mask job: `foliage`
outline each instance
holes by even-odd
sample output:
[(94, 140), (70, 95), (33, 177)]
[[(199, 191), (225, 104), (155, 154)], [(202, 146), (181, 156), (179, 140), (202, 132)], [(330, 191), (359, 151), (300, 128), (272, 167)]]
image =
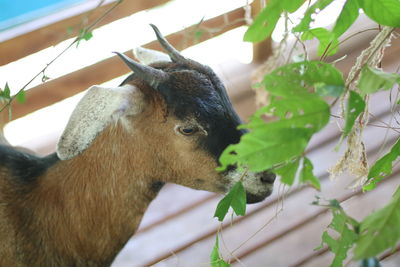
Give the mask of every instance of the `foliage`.
[[(322, 129), (328, 123), (330, 114), (329, 106), (320, 95), (333, 94), (343, 91), (344, 83), (340, 72), (331, 65), (318, 61), (305, 61), (297, 63), (289, 64), (277, 69), (270, 74), (266, 75), (262, 84), (271, 96), (270, 104), (257, 112), (251, 118), (249, 124), (242, 126), (252, 130), (248, 133), (243, 135), (239, 144), (231, 145), (225, 150), (220, 159), (222, 169), (234, 163), (248, 167), (253, 171), (262, 171), (290, 161), (294, 158), (302, 155), (312, 135)], [(262, 117), (265, 113), (278, 117), (276, 121), (265, 123)]]
[(379, 24), (394, 27), (400, 27), (400, 2), (397, 0), (359, 0), (360, 6), (367, 15), (368, 16)]
[(228, 212), (228, 211), (231, 206), (236, 215), (245, 215), (246, 207), (246, 195), (245, 190), (241, 182), (239, 181), (233, 186), (229, 192), (218, 204), (215, 212), (214, 217), (217, 217), (219, 221), (223, 221), (223, 220)]
[(343, 267), (343, 262), (347, 257), (348, 252), (354, 244), (358, 237), (358, 229), (360, 224), (354, 219), (347, 215), (337, 200), (331, 200), (328, 206), (331, 209), (333, 217), (332, 221), (328, 227), (335, 232), (339, 237), (335, 238), (326, 231), (325, 230), (322, 236), (322, 241), (321, 245), (326, 244), (329, 248), (335, 255), (335, 256), (332, 262), (331, 267)]
[(301, 39), (302, 41), (309, 40), (316, 38), (318, 39), (320, 43), (318, 49), (318, 55), (320, 56), (324, 55), (328, 56), (333, 55), (337, 52), (338, 48), (339, 42), (334, 33), (324, 28), (315, 28), (303, 32)]
[(369, 191), (375, 188), (377, 183), (392, 173), (392, 165), (395, 160), (400, 156), (400, 140), (399, 138), (395, 144), (394, 144), (389, 153), (388, 153), (375, 162), (375, 164), (371, 167), (369, 172), (368, 175), (368, 179), (369, 183), (364, 186), (363, 189)]
[(361, 72), (361, 77), (358, 86), (361, 92), (365, 94), (370, 94), (382, 90), (389, 90), (394, 86), (396, 82), (400, 84), (400, 75), (395, 73), (386, 73), (379, 69), (368, 66), (364, 66)]
[(360, 229), (360, 237), (356, 243), (356, 247), (354, 252), (357, 259), (369, 258), (375, 256), (389, 248), (393, 248), (400, 240), (400, 188), (398, 188), (393, 197), (390, 203), (381, 209), (369, 215), (362, 221)]
[(303, 163), (302, 169), (300, 173), (299, 182), (302, 183), (307, 183), (307, 182), (313, 187), (318, 190), (322, 189), (321, 188), (320, 182), (317, 177), (313, 174), (313, 166), (311, 162), (308, 158), (304, 158)]
[(4, 89), (2, 89), (0, 93), (0, 97), (7, 100), (11, 99), (11, 94), (10, 96), (11, 92), (8, 84), (7, 82), (4, 87)]
[[(252, 171), (262, 171), (271, 169), (281, 177), (281, 182), (289, 186), (294, 185), (296, 181), (300, 184), (307, 183), (319, 190), (320, 186), (318, 178), (314, 175), (312, 162), (306, 157), (306, 149), (311, 138), (327, 124), (331, 115), (330, 106), (326, 102), (326, 97), (345, 100), (343, 118), (344, 122), (342, 138), (346, 138), (352, 132), (359, 131), (367, 105), (368, 95), (379, 91), (392, 89), (395, 84), (400, 83), (400, 74), (388, 73), (370, 64), (369, 59), (359, 64), (352, 80), (345, 84), (341, 72), (332, 65), (322, 61), (328, 56), (334, 55), (339, 49), (339, 39), (357, 19), (361, 10), (370, 18), (382, 26), (400, 27), (400, 0), (347, 0), (337, 17), (333, 19), (333, 29), (314, 27), (314, 18), (335, 0), (317, 0), (311, 5), (306, 1), (307, 8), (298, 24), (288, 28), (299, 41), (310, 40), (316, 38), (319, 42), (318, 51), (321, 61), (310, 61), (305, 58), (299, 62), (286, 64), (265, 75), (260, 85), (269, 95), (268, 104), (260, 109), (251, 117), (249, 122), (241, 127), (249, 129), (248, 133), (243, 135), (239, 143), (229, 146), (220, 157), (221, 166), (218, 170), (223, 170), (234, 164)], [(348, 216), (337, 201), (331, 201), (329, 207), (332, 212), (333, 218), (328, 230), (323, 233), (322, 240), (335, 255), (331, 266), (342, 266), (349, 252), (353, 247), (356, 258), (361, 260), (361, 266), (380, 266), (377, 256), (383, 251), (396, 245), (400, 239), (400, 186), (390, 203), (368, 216), (360, 223)], [(244, 36), (244, 41), (259, 42), (271, 35), (281, 17), (286, 17), (300, 8), (305, 1), (279, 0), (269, 0), (267, 5), (256, 17)], [(369, 171), (367, 184), (363, 186), (363, 190), (372, 190), (383, 179), (393, 173), (393, 164), (400, 156), (400, 138), (387, 154), (376, 161)], [(228, 198), (218, 208), (218, 218), (223, 218), (234, 201), (236, 189), (232, 188)], [(264, 121), (265, 114), (276, 118), (269, 122)], [(349, 86), (352, 82), (357, 86)]]
[(76, 47), (78, 47), (79, 46), (81, 41), (83, 40), (87, 41), (91, 39), (93, 36), (93, 35), (92, 31), (91, 31), (87, 29), (81, 29), (78, 36), (76, 40)]
[(210, 261), (211, 267), (230, 267), (231, 265), (225, 262), (221, 257), (219, 251), (219, 239), (217, 234), (215, 244), (211, 254), (210, 257), (211, 263)]
[(358, 17), (359, 13), (359, 0), (347, 0), (343, 7), (343, 8), (336, 21), (335, 24), (334, 28), (332, 30), (333, 34), (337, 37), (341, 36), (355, 21)]
[(25, 91), (23, 90), (19, 91), (16, 95), (16, 97), (15, 95), (17, 101), (22, 104), (25, 103), (26, 99), (25, 95)]
[(253, 24), (249, 28), (244, 36), (244, 40), (247, 41), (256, 42), (261, 41), (271, 35), (280, 17), (281, 13), (285, 11), (290, 13), (295, 11), (303, 4), (304, 0), (271, 0), (265, 9), (261, 11), (255, 19)]
[(349, 97), (347, 102), (347, 106), (345, 116), (345, 126), (343, 130), (343, 136), (347, 136), (350, 132), (354, 125), (355, 121), (360, 114), (364, 111), (366, 105), (364, 101), (359, 94), (354, 91), (350, 91), (349, 93)]
[(14, 98), (20, 103), (22, 104), (23, 103), (26, 101), (25, 96), (25, 92), (24, 90), (20, 90), (16, 95), (12, 96), (11, 95), (11, 91), (9, 86), (7, 82), (2, 90), (0, 90), (0, 98), (5, 99), (3, 100), (9, 101), (13, 99)]

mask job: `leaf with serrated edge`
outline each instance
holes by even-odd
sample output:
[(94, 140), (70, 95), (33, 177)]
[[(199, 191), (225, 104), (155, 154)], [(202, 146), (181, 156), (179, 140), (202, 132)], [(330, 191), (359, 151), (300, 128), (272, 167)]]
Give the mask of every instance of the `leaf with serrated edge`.
[(246, 193), (242, 183), (240, 181), (236, 183), (232, 189), (233, 193), (233, 197), (232, 199), (231, 206), (234, 211), (236, 215), (244, 216), (246, 212)]
[(358, 234), (354, 231), (360, 224), (352, 218), (348, 216), (340, 206), (336, 207), (332, 206), (331, 209), (333, 217), (331, 222), (329, 228), (337, 232), (338, 236), (337, 238), (332, 237), (326, 230), (322, 236), (322, 243), (326, 243), (331, 251), (335, 254), (335, 256), (330, 266), (333, 267), (343, 267), (343, 261), (347, 258), (347, 254), (358, 238)]
[(225, 262), (221, 257), (219, 251), (219, 239), (217, 234), (216, 239), (216, 241), (210, 256), (211, 263), (211, 267), (230, 267), (231, 265)]
[[(222, 154), (220, 158), (221, 166), (217, 170), (223, 170), (228, 166), (236, 163), (240, 165), (249, 167), (253, 171), (263, 171), (282, 163), (286, 162), (303, 153), (311, 135), (320, 130), (328, 123), (330, 115), (329, 105), (316, 93), (310, 93), (306, 85), (310, 87), (323, 83), (327, 86), (333, 86), (344, 87), (344, 82), (341, 73), (331, 65), (317, 61), (301, 62), (287, 65), (277, 69), (265, 77), (263, 84), (270, 93), (271, 97), (270, 105), (257, 111), (248, 124), (241, 127), (252, 129), (249, 133), (243, 135), (239, 144), (229, 146)], [(261, 118), (264, 113), (270, 113), (279, 119), (267, 124)]]
[(332, 2), (334, 1), (332, 0), (318, 0), (318, 1), (308, 8), (304, 15), (303, 19), (300, 22), (292, 31), (295, 32), (302, 32), (308, 30), (309, 28), (310, 23), (313, 21), (312, 16), (318, 10), (322, 10)]
[(315, 189), (320, 190), (321, 188), (320, 182), (318, 178), (313, 174), (313, 165), (309, 159), (304, 157), (302, 169), (300, 172), (299, 181), (300, 183), (304, 183), (309, 182), (311, 186), (313, 186)]
[(278, 168), (274, 169), (274, 173), (275, 173), (281, 177), (281, 182), (290, 186), (293, 185), (299, 165), (300, 159), (297, 159), (297, 160), (290, 162)]
[(2, 97), (7, 98), (5, 99), (9, 99), (11, 98), (10, 93), (11, 93), (8, 83), (6, 83), (4, 88), (2, 92)]
[(324, 54), (327, 56), (331, 56), (335, 54), (337, 51), (339, 42), (335, 35), (326, 29), (324, 28), (316, 28), (305, 31), (302, 35), (300, 40), (311, 40), (315, 38), (316, 38), (320, 41), (317, 52), (318, 56), (322, 56)]
[(386, 90), (391, 89), (400, 77), (400, 75), (395, 73), (386, 73), (379, 69), (373, 68), (368, 66), (364, 66), (362, 70), (360, 79), (358, 85), (358, 87), (363, 93), (368, 94), (376, 92), (382, 90)]
[(374, 189), (376, 186), (376, 184), (392, 173), (392, 165), (395, 160), (400, 156), (400, 139), (398, 139), (391, 149), (390, 152), (385, 155), (376, 161), (374, 165), (370, 168), (368, 175), (368, 179), (369, 183), (363, 187), (363, 189), (368, 191)]
[(217, 217), (219, 221), (223, 221), (223, 220), (228, 212), (230, 206), (231, 207), (232, 207), (235, 213), (242, 216), (245, 215), (246, 207), (246, 194), (243, 186), (241, 182), (239, 181), (234, 185), (228, 193), (218, 204), (215, 212), (214, 217)]
[(312, 86), (323, 83), (327, 85), (341, 86), (344, 87), (344, 80), (341, 72), (330, 64), (319, 61), (303, 61), (305, 62), (292, 63), (278, 68), (271, 73), (265, 76), (263, 83), (267, 91), (275, 95), (286, 96), (299, 95), (305, 95), (310, 96), (309, 92), (304, 87), (304, 83), (309, 86)]
[[(252, 171), (257, 172), (269, 169), (279, 163), (287, 161), (303, 152), (311, 136), (311, 131), (309, 129), (299, 128), (280, 128), (267, 131), (259, 131), (255, 130), (245, 134), (241, 138), (240, 144), (230, 145), (222, 154), (220, 158), (221, 166), (218, 170), (223, 170), (228, 166), (238, 162), (241, 165), (246, 166)], [(230, 153), (234, 151), (237, 153)]]
[(400, 240), (400, 186), (395, 193), (390, 203), (381, 209), (372, 213), (361, 222), (360, 234), (361, 233), (360, 237), (357, 242), (354, 252), (356, 259), (360, 259), (373, 257), (386, 250), (386, 249), (393, 248)]

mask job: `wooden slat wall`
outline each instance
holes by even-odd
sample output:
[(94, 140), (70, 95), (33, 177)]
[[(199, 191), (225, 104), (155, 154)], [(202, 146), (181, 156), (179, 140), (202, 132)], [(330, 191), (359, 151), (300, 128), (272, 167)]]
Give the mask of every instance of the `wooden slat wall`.
[[(71, 17), (47, 26), (11, 39), (0, 42), (0, 49), (1, 53), (0, 62), (0, 66), (9, 63), (33, 53), (37, 52), (48, 47), (55, 45), (69, 38), (77, 36), (79, 29), (90, 24), (115, 5), (115, 3), (110, 3), (91, 11)], [(133, 1), (125, 0), (120, 4), (98, 23), (94, 28), (100, 27), (114, 21), (128, 16), (139, 11), (155, 7), (163, 4), (169, 2), (169, 0), (157, 0)], [(67, 29), (73, 27), (73, 31), (68, 34)], [(82, 25), (83, 21), (86, 23)]]
[[(31, 89), (26, 92), (26, 102), (22, 104), (15, 101), (12, 103), (13, 119), (19, 118), (38, 109), (45, 107), (59, 101), (83, 91), (95, 84), (100, 84), (127, 73), (130, 71), (121, 61), (116, 55), (112, 57), (104, 60), (92, 65), (44, 83)], [(208, 20), (204, 21), (200, 27), (207, 28), (220, 29), (210, 34), (204, 34), (198, 39), (196, 39), (196, 43), (202, 42), (216, 36), (245, 24), (243, 8), (239, 8), (230, 12)], [(183, 36), (190, 34), (199, 29), (199, 25), (194, 25), (184, 30), (177, 32), (166, 37), (171, 44), (181, 50), (194, 45), (195, 41), (191, 40), (187, 42), (182, 42)], [(160, 50), (161, 48), (156, 40), (143, 46), (145, 47)], [(125, 54), (133, 58), (132, 51), (126, 51)]]

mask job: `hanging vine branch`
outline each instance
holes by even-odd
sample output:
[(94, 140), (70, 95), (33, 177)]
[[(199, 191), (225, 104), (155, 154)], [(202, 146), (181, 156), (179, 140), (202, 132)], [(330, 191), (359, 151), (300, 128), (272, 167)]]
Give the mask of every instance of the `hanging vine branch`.
[[(368, 126), (368, 101), (371, 93), (390, 89), (400, 82), (400, 75), (396, 73), (387, 73), (380, 69), (384, 53), (394, 35), (395, 27), (400, 27), (400, 2), (395, 0), (347, 0), (336, 20), (332, 30), (312, 27), (314, 18), (335, 0), (319, 0), (308, 6), (299, 23), (286, 32), (295, 36), (299, 42), (314, 39), (319, 41), (318, 53), (321, 61), (309, 61), (306, 56), (299, 62), (282, 64), (280, 49), (285, 46), (286, 37), (270, 59), (264, 65), (263, 72), (257, 73), (260, 90), (264, 90), (263, 106), (252, 116), (249, 123), (242, 127), (252, 130), (242, 137), (240, 143), (228, 147), (220, 157), (221, 169), (233, 164), (255, 171), (273, 169), (281, 178), (281, 182), (289, 186), (296, 183), (312, 185), (316, 190), (320, 188), (319, 180), (314, 176), (312, 162), (305, 156), (305, 151), (312, 136), (321, 130), (328, 122), (330, 117), (338, 117), (331, 113), (331, 109), (339, 100), (342, 110), (339, 117), (343, 124), (343, 132), (338, 144), (347, 139), (347, 150), (337, 164), (329, 170), (333, 178), (346, 170), (355, 177), (351, 186), (371, 190), (383, 179), (392, 173), (392, 166), (400, 155), (400, 141), (396, 142), (388, 154), (379, 159), (370, 169), (367, 161), (365, 145), (362, 141), (363, 130)], [(325, 232), (321, 239), (336, 256), (330, 266), (342, 266), (349, 250), (355, 247), (355, 259), (364, 259), (377, 256), (386, 249), (393, 247), (400, 242), (400, 224), (399, 187), (392, 199), (386, 206), (358, 222), (351, 218), (335, 200), (330, 202), (338, 205), (331, 205), (333, 219), (329, 227), (338, 233), (338, 237), (334, 237)], [(345, 81), (342, 73), (331, 64), (323, 62), (328, 56), (335, 54), (342, 43), (339, 39), (357, 19), (360, 9), (373, 20), (383, 26), (367, 48), (361, 53)], [(304, 0), (271, 0), (255, 19), (244, 35), (245, 41), (258, 42), (270, 36), (274, 30), (279, 19), (299, 9), (303, 4)], [(324, 99), (327, 95), (337, 99), (331, 105), (327, 104)], [(267, 123), (262, 119), (265, 114), (272, 116), (276, 119)], [(269, 66), (274, 66), (274, 71)]]
[[(35, 75), (23, 86), (18, 91), (15, 95), (6, 97), (7, 102), (0, 108), (0, 112), (9, 107), (14, 100), (18, 100), (20, 102), (24, 102), (25, 96), (25, 91), (28, 86), (36, 79), (42, 75), (42, 83), (50, 79), (46, 75), (46, 70), (72, 47), (76, 44), (78, 46), (81, 40), (89, 40), (92, 36), (92, 31), (98, 23), (99, 23), (112, 12), (115, 8), (121, 4), (125, 0), (118, 0), (106, 11), (87, 26), (83, 27), (79, 32), (79, 35), (64, 49), (51, 60)], [(104, 1), (105, 0), (101, 0), (96, 8), (99, 8)], [(93, 11), (89, 11), (88, 14)]]

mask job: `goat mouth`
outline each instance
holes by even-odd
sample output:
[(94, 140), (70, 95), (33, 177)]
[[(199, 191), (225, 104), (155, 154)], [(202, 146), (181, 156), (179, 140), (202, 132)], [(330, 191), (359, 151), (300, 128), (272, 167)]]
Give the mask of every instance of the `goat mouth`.
[(247, 192), (246, 195), (246, 200), (247, 204), (252, 204), (260, 202), (266, 199), (266, 197), (267, 197), (271, 194), (270, 192), (266, 194), (261, 195), (257, 195), (250, 193)]

